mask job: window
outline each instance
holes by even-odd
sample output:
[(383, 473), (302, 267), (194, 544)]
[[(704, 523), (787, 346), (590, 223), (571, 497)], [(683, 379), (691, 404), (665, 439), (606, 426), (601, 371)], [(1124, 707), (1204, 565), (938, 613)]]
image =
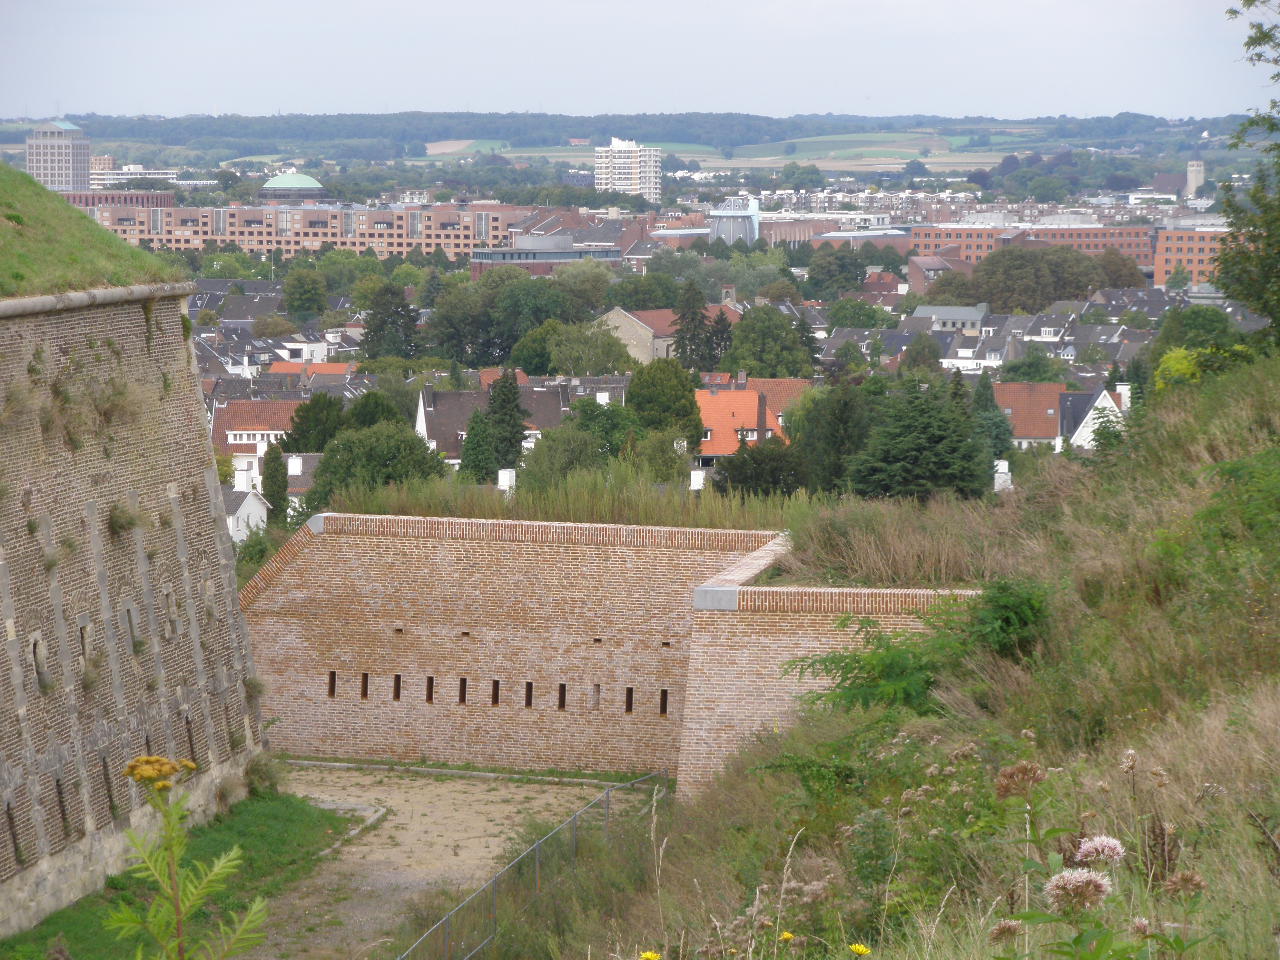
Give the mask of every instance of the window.
[(710, 441), (712, 432), (710, 428), (706, 428), (708, 429), (704, 429), (702, 439), (705, 441)]
[(567, 695), (567, 685), (561, 682), (558, 686), (558, 696), (557, 709), (562, 711), (566, 709)]
[(425, 702), (429, 704), (434, 702), (434, 676), (427, 676), (426, 681)]
[(369, 675), (367, 672), (361, 674), (361, 699), (364, 700), (368, 698), (369, 679)]
[(491, 704), (495, 706), (500, 705), (500, 680), (494, 679), (491, 684)]
[(327, 694), (329, 698), (336, 698), (336, 671), (329, 671), (328, 675)]
[(398, 673), (393, 676), (393, 685), (392, 698), (395, 702), (401, 700), (402, 675)]
[(458, 689), (458, 704), (466, 704), (467, 700), (467, 678), (460, 678)]
[(665, 716), (668, 714), (668, 689), (661, 689), (659, 697), (659, 716)]
[(598, 711), (600, 709), (601, 693), (601, 685), (598, 683), (594, 683), (592, 689), (590, 707), (590, 709)]
[(524, 694), (524, 704), (525, 708), (532, 708), (533, 704), (534, 686), (532, 682), (526, 680)]
[(624, 712), (629, 714), (633, 712), (634, 704), (634, 688), (629, 686), (625, 688), (625, 695)]

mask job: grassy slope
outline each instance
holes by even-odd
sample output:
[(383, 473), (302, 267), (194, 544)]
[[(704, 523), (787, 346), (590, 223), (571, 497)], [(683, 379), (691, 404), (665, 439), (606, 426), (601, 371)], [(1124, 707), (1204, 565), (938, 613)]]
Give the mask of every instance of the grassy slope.
[(93, 288), (183, 279), (180, 270), (121, 240), (24, 173), (0, 163), (0, 298), (38, 295)]
[[(280, 794), (248, 798), (219, 818), (193, 830), (188, 857), (205, 863), (238, 843), (245, 855), (244, 866), (231, 889), (214, 898), (214, 916), (225, 916), (226, 911), (241, 912), (254, 896), (272, 897), (313, 868), (316, 854), (334, 843), (346, 826), (342, 816), (313, 806), (293, 795)], [(42, 960), (50, 943), (61, 934), (74, 960), (113, 960), (132, 955), (132, 946), (115, 940), (114, 935), (103, 931), (103, 922), (116, 902), (139, 902), (148, 892), (144, 884), (128, 875), (110, 877), (104, 890), (48, 917), (33, 930), (0, 942), (0, 960)]]
[[(1257, 826), (1280, 827), (1280, 672), (1274, 646), (1280, 620), (1280, 361), (1271, 359), (1158, 399), (1114, 461), (1091, 467), (1058, 460), (1010, 501), (964, 515), (973, 556), (956, 562), (978, 571), (991, 559), (990, 540), (1004, 546), (1001, 564), (1052, 588), (1052, 625), (1035, 658), (1020, 663), (981, 653), (939, 677), (930, 714), (868, 710), (814, 712), (791, 730), (764, 736), (705, 796), (629, 833), (509, 927), (500, 956), (554, 955), (658, 950), (666, 957), (776, 957), (778, 929), (801, 937), (782, 950), (791, 957), (849, 957), (845, 944), (864, 940), (883, 958), (990, 958), (998, 952), (986, 939), (991, 923), (1023, 906), (1042, 909), (1039, 878), (1022, 886), (1022, 808), (994, 797), (993, 773), (1018, 759), (1034, 759), (1050, 771), (1038, 794), (1041, 826), (1115, 835), (1130, 849), (1103, 917), (1120, 931), (1137, 915), (1188, 926), (1163, 928), (1220, 935), (1188, 956), (1225, 958), (1274, 956), (1273, 919), (1280, 914), (1280, 852)], [(1188, 914), (1160, 885), (1180, 869), (1196, 869), (1208, 884), (1200, 905)], [(911, 538), (953, 535), (956, 519), (949, 506), (916, 522)], [(858, 550), (840, 556), (844, 581), (869, 577)], [(1138, 751), (1132, 775), (1117, 764), (1126, 747)], [(864, 505), (834, 519), (858, 529)], [(783, 871), (800, 884), (779, 898), (777, 883)], [(767, 907), (750, 923), (742, 919), (759, 897)], [(831, 573), (832, 556), (816, 554), (820, 573)], [(801, 551), (813, 546), (799, 530)]]

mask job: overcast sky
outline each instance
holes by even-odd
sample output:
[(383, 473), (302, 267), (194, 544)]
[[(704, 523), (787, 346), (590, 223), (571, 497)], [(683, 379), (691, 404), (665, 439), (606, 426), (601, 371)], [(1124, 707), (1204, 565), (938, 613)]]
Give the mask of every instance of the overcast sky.
[(387, 112), (401, 110), (543, 111), (560, 113), (734, 111), (782, 116), (800, 113), (987, 115), (1011, 118), (1044, 115), (1107, 115), (1126, 110), (1172, 117), (1222, 115), (1264, 105), (1272, 94), (1264, 71), (1241, 62), (1244, 23), (1225, 19), (1226, 0), (682, 0), (228, 0), (192, 3), (169, 0), (0, 0), (0, 26), (6, 38), (0, 64), (0, 116), (51, 116), (66, 113), (146, 114)]

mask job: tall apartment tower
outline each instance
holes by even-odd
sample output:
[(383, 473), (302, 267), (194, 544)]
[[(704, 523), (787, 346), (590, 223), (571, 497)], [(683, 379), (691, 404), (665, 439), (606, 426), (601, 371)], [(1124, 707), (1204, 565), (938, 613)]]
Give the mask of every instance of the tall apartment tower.
[(1197, 191), (1205, 182), (1205, 171), (1204, 162), (1200, 160), (1192, 160), (1187, 162), (1185, 197), (1190, 198), (1195, 197)]
[(594, 183), (596, 191), (612, 191), (640, 195), (646, 200), (655, 204), (660, 202), (662, 177), (661, 162), (661, 149), (654, 147), (646, 147), (635, 142), (613, 138), (610, 147), (596, 147), (595, 152), (595, 166)]
[(90, 189), (90, 140), (79, 127), (65, 120), (56, 120), (36, 127), (26, 141), (26, 167), (29, 174), (48, 189), (58, 191), (86, 191)]

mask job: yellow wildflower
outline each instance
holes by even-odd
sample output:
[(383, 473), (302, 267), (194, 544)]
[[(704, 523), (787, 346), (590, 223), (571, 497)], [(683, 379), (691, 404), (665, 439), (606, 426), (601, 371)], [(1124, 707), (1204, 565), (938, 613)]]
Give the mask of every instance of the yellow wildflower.
[(169, 789), (172, 787), (172, 783), (167, 780), (161, 780), (154, 783), (154, 788), (158, 791), (164, 791)]
[(871, 953), (871, 949), (862, 943), (849, 944), (849, 948), (855, 956), (865, 956)]
[(641, 953), (639, 960), (661, 960), (661, 954), (652, 950)]
[(181, 761), (182, 767), (189, 771), (195, 771), (197, 767), (196, 763), (188, 758)]
[(784, 930), (779, 936), (779, 942), (788, 942), (794, 939), (794, 934), (789, 931)]

